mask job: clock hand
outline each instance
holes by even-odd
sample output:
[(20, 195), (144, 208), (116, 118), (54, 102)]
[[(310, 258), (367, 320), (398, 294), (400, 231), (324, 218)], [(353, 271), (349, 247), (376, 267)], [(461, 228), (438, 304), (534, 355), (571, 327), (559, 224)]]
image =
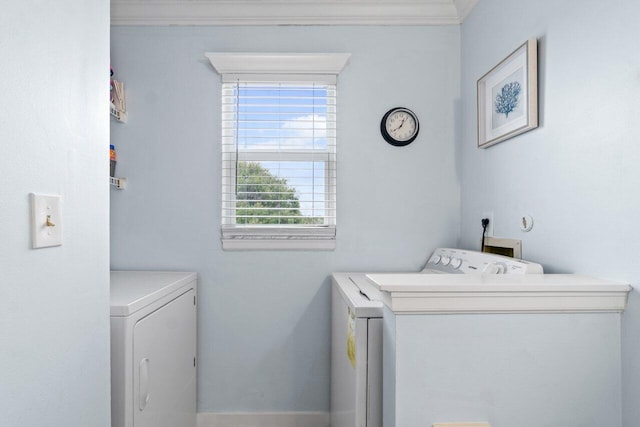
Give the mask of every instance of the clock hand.
[(406, 118), (404, 118), (401, 123), (398, 127), (392, 130), (392, 132), (394, 132), (400, 129), (403, 125), (406, 120)]

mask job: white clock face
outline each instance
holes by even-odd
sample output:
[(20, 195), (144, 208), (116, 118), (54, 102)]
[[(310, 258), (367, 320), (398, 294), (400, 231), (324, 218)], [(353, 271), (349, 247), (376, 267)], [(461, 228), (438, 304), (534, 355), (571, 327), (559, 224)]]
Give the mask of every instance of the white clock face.
[(398, 141), (406, 141), (412, 138), (416, 132), (416, 121), (414, 117), (406, 111), (398, 110), (388, 116), (385, 125), (387, 133), (394, 139)]

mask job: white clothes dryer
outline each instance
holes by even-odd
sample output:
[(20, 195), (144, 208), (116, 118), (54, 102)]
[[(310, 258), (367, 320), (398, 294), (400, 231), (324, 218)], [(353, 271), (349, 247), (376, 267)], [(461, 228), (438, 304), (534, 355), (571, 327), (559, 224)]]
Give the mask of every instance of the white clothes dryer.
[(184, 272), (111, 271), (111, 365), (112, 427), (196, 427), (196, 335), (197, 273)]

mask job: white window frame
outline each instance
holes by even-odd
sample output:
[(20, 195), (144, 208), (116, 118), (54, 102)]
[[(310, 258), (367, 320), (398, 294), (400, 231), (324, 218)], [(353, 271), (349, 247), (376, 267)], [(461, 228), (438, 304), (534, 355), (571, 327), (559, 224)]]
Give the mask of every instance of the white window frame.
[[(242, 81), (305, 82), (324, 82), (335, 84), (338, 76), (347, 63), (351, 54), (341, 53), (301, 53), (297, 54), (251, 53), (205, 53), (216, 71), (222, 76), (222, 82)], [(335, 217), (330, 224), (315, 227), (303, 226), (237, 226), (233, 224), (222, 224), (220, 229), (223, 250), (334, 250), (336, 243)], [(293, 160), (303, 160), (318, 159), (318, 152), (296, 152), (292, 150), (288, 155)], [(325, 173), (327, 188), (336, 188), (335, 173)], [(335, 212), (336, 191), (326, 200), (328, 208)], [(270, 153), (261, 149), (255, 160), (264, 160)], [(233, 184), (234, 177), (223, 177), (222, 187)], [(225, 217), (234, 216), (223, 204), (223, 223)], [(242, 153), (250, 159), (252, 153), (246, 151)], [(331, 154), (326, 154), (328, 159)]]

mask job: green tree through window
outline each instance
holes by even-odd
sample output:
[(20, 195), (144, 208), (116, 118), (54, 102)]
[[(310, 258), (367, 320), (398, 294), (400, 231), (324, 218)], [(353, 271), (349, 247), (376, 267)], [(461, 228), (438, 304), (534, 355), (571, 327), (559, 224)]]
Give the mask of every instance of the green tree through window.
[(305, 216), (301, 213), (299, 199), (296, 194), (295, 188), (290, 187), (286, 179), (275, 176), (267, 169), (262, 166), (257, 162), (238, 162), (237, 169), (236, 223), (240, 225), (247, 224), (259, 225), (280, 224), (323, 224), (323, 218)]

